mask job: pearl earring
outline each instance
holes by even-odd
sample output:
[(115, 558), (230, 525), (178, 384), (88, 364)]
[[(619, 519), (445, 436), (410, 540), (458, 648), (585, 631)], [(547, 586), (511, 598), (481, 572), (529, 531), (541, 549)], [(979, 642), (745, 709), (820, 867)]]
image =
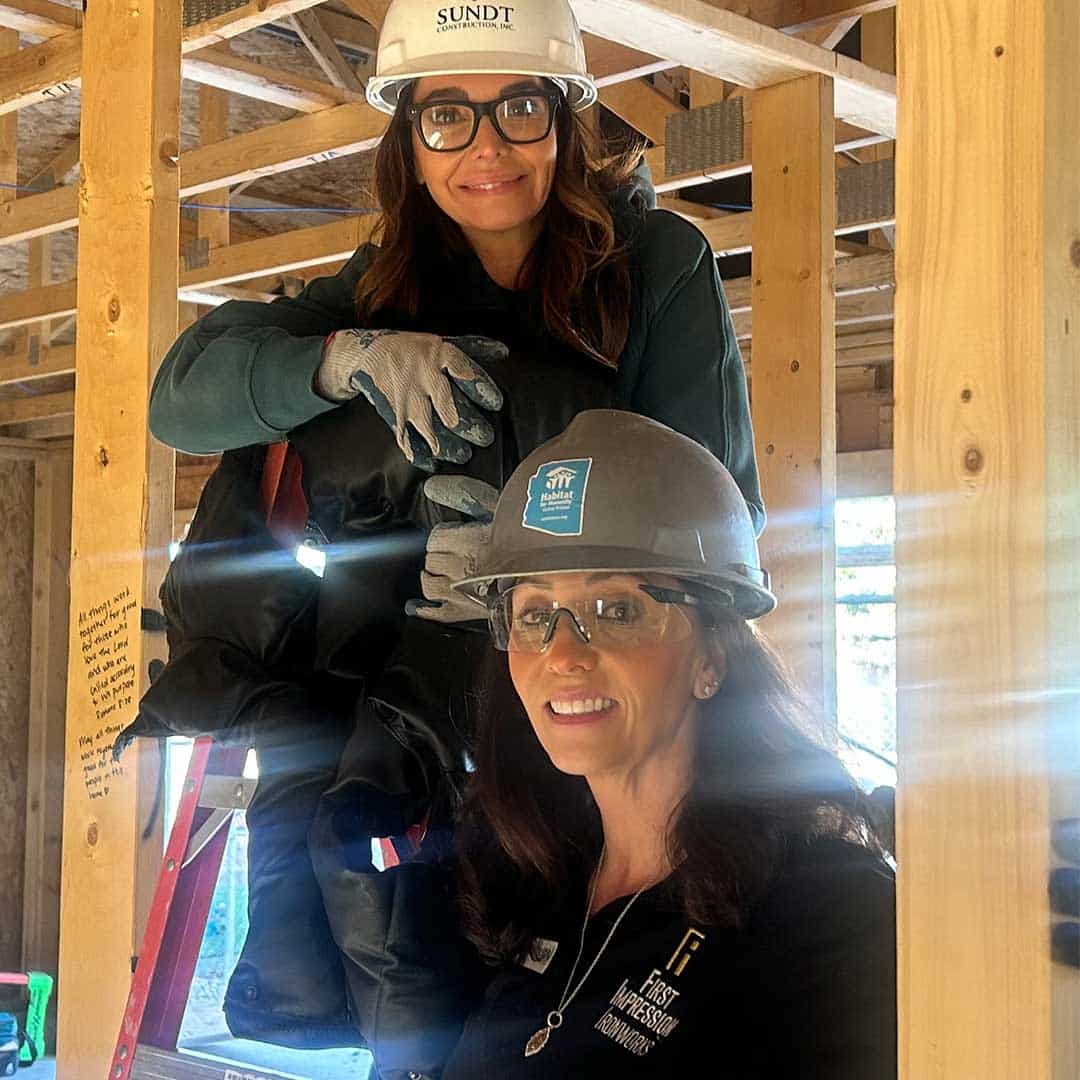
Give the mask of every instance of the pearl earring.
[(713, 696), (718, 689), (720, 684), (718, 680), (711, 680), (708, 682), (704, 683), (702, 687), (701, 696), (707, 698)]

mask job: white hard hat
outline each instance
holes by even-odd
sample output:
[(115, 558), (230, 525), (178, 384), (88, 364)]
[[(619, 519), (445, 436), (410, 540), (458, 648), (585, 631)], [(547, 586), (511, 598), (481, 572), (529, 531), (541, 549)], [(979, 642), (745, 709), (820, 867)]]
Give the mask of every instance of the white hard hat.
[(421, 77), (454, 74), (521, 74), (552, 79), (565, 92), (569, 106), (578, 111), (596, 102), (596, 84), (587, 72), (584, 48), (569, 0), (515, 0), (511, 3), (476, 2), (451, 4), (440, 0), (391, 0), (379, 36), (376, 75), (368, 80), (366, 91), (368, 103), (382, 112), (393, 114), (403, 85)]

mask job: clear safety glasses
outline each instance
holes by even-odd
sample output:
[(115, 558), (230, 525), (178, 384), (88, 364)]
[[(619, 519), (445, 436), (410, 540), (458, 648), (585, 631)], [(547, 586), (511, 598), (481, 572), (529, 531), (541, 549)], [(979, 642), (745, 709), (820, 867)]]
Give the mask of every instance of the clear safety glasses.
[(517, 653), (541, 653), (552, 641), (560, 616), (565, 615), (581, 641), (599, 648), (621, 649), (682, 641), (692, 633), (692, 623), (683, 606), (699, 606), (701, 601), (695, 596), (680, 590), (645, 584), (604, 583), (575, 597), (553, 597), (551, 590), (524, 581), (500, 593), (489, 608), (489, 618), (494, 644), (499, 650)]
[(488, 116), (500, 137), (509, 143), (524, 144), (542, 141), (550, 133), (560, 97), (556, 92), (537, 90), (515, 93), (487, 102), (475, 102), (464, 100), (446, 100), (428, 101), (409, 109), (408, 116), (426, 147), (435, 152), (450, 152), (466, 148), (474, 140), (481, 118)]

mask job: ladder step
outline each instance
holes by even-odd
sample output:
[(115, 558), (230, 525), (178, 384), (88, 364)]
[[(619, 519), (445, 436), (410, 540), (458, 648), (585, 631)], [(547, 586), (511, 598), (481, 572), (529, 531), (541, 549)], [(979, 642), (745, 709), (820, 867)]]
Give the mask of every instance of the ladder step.
[(195, 1055), (188, 1053), (166, 1050), (143, 1044), (138, 1044), (130, 1072), (130, 1080), (309, 1080), (294, 1073), (289, 1073), (218, 1059), (208, 1055)]

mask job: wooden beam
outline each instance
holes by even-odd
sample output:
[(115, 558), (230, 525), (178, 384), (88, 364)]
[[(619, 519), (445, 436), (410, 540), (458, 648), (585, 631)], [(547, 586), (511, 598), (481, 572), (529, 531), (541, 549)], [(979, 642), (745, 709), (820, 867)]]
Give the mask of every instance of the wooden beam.
[(880, 449), (866, 451), (842, 453), (837, 453), (837, 498), (859, 498), (893, 495), (893, 449)]
[(31, 37), (50, 38), (59, 36), (82, 27), (82, 14), (79, 10), (47, 0), (17, 0), (17, 3), (0, 3), (0, 26), (9, 28)]
[(832, 746), (836, 739), (835, 564), (833, 505), (835, 499), (836, 413), (833, 273), (835, 220), (832, 83), (821, 75), (811, 75), (759, 91), (755, 108), (758, 133), (754, 198), (762, 224), (752, 256), (752, 303), (757, 325), (754, 346), (752, 410), (763, 496), (771, 517), (761, 541), (762, 561), (770, 573), (780, 607), (769, 621), (769, 633), (795, 671), (813, 714), (823, 725), (819, 734)]
[(0, 300), (0, 329), (22, 326), (38, 322), (46, 318), (53, 318), (74, 313), (77, 308), (75, 279), (66, 282), (4, 295)]
[[(834, 274), (836, 297), (840, 298), (863, 292), (882, 290), (892, 290), (895, 286), (894, 263), (892, 253), (865, 256), (837, 262)], [(751, 310), (751, 277), (725, 280), (724, 288), (731, 313), (735, 315)]]
[(74, 411), (74, 392), (63, 392), (16, 398), (8, 398), (0, 400), (0, 426), (63, 415), (71, 415)]
[[(178, 295), (182, 296), (193, 291), (300, 269), (334, 263), (347, 258), (368, 239), (377, 222), (377, 215), (368, 214), (309, 228), (294, 230), (252, 241), (208, 250), (205, 259), (199, 258), (187, 265), (181, 260)], [(72, 309), (71, 302), (76, 296), (76, 279), (64, 283), (0, 298), (0, 328), (61, 316)], [(55, 349), (56, 360), (44, 360), (52, 354), (42, 350), (42, 356), (36, 358), (23, 354), (15, 358), (0, 358), (0, 383), (26, 380), (26, 372), (61, 364), (47, 374), (64, 373), (67, 354)]]
[[(733, 213), (727, 217), (703, 222), (700, 227), (717, 255), (731, 255), (749, 252), (752, 247), (752, 228), (755, 212)], [(835, 236), (894, 224), (895, 215), (891, 213), (883, 216), (856, 217), (835, 224)]]
[(184, 78), (202, 84), (306, 113), (317, 112), (348, 101), (361, 100), (354, 93), (341, 90), (335, 86), (255, 62), (228, 52), (219, 47), (205, 49), (184, 58), (182, 70)]
[(148, 434), (146, 416), (154, 365), (175, 339), (177, 327), (178, 171), (180, 132), (181, 0), (161, 0), (140, 6), (134, 19), (129, 0), (93, 0), (84, 22), (85, 71), (81, 105), (82, 162), (78, 261), (79, 301), (68, 677), (57, 1071), (60, 1076), (107, 1076), (113, 1071), (112, 1057), (153, 888), (161, 864), (162, 830), (146, 827), (158, 791), (158, 748), (135, 745), (117, 765), (108, 756), (115, 734), (136, 715), (150, 660), (161, 653), (160, 635), (142, 634), (139, 609), (157, 605), (157, 587), (166, 571), (172, 512), (173, 453)]
[(246, 4), (207, 21), (185, 28), (183, 35), (182, 49), (184, 54), (232, 39), (273, 22), (283, 20), (288, 16), (317, 6), (322, 0), (250, 0)]
[(637, 131), (657, 145), (663, 145), (665, 138), (665, 124), (668, 116), (685, 113), (685, 109), (672, 101), (647, 83), (636, 79), (602, 87), (599, 92), (599, 102), (618, 116)]
[(181, 276), (181, 287), (185, 289), (204, 288), (322, 264), (349, 257), (369, 237), (377, 219), (376, 215), (363, 215), (340, 221), (282, 234), (211, 251), (206, 264), (185, 269)]
[(45, 345), (36, 350), (30, 349), (10, 357), (0, 357), (0, 387), (19, 384), (54, 376), (74, 374), (75, 368), (75, 346), (62, 346), (52, 347)]
[[(834, 326), (842, 327), (880, 321), (892, 317), (894, 308), (894, 294), (892, 290), (878, 290), (845, 295), (836, 299)], [(751, 337), (753, 324), (752, 313), (749, 309), (733, 314), (733, 320), (737, 336), (740, 340)]]
[(670, 58), (681, 65), (727, 81), (755, 88), (769, 86), (813, 72), (833, 78), (836, 116), (862, 128), (895, 138), (896, 122), (896, 79), (855, 61), (698, 0), (573, 0), (574, 9), (583, 28), (628, 46)]
[(377, 33), (373, 27), (360, 19), (328, 10), (324, 5), (319, 11), (319, 16), (324, 26), (336, 43), (353, 51), (366, 54), (372, 60), (377, 50)]
[(390, 4), (390, 0), (343, 0), (344, 5), (350, 9), (356, 16), (368, 22), (376, 31), (380, 29), (387, 10)]
[[(73, 30), (49, 38), (41, 44), (20, 50), (19, 56), (0, 72), (0, 114), (18, 109), (45, 99), (65, 96), (80, 84), (82, 61), (82, 30)], [(323, 0), (250, 0), (247, 4), (208, 21), (185, 28), (182, 47), (185, 54), (199, 51), (288, 16), (315, 6)]]
[[(363, 215), (341, 222), (295, 230), (231, 246), (227, 252), (209, 252), (207, 264), (186, 268), (181, 264), (180, 291), (211, 288), (309, 267), (326, 267), (326, 273), (333, 272), (329, 265), (351, 255), (369, 236), (376, 223), (377, 215)], [(16, 293), (0, 299), (0, 328), (61, 316), (72, 310), (75, 282), (71, 281), (28, 292)], [(837, 297), (846, 298), (861, 293), (890, 292), (895, 285), (892, 254), (886, 253), (839, 261), (835, 272)], [(38, 361), (21, 354), (17, 359), (0, 359), (0, 384), (36, 377), (25, 372), (39, 371), (43, 374), (66, 373), (66, 359), (57, 359), (55, 372), (46, 356), (67, 357), (61, 349), (43, 350)], [(734, 317), (750, 311), (750, 277), (726, 281), (724, 287)], [(848, 310), (851, 321), (880, 317), (889, 304), (883, 300)], [(750, 213), (697, 219), (697, 224), (705, 229), (730, 217), (752, 217)]]
[(6, 62), (0, 74), (0, 115), (55, 97), (65, 96), (78, 85), (82, 61), (82, 31), (72, 31), (21, 50)]
[(1077, 737), (1076, 651), (1080, 628), (1077, 494), (1080, 490), (1080, 176), (1080, 7), (1068, 0), (951, 0), (904, 0), (897, 8), (902, 139), (897, 142), (897, 254), (895, 479), (897, 496), (898, 865), (900, 1080), (946, 1077), (1053, 1080), (1080, 1076), (1080, 971), (1052, 963), (1051, 938), (1067, 920), (1049, 910), (1046, 877), (1065, 855), (1050, 848), (1053, 822), (1080, 815), (1080, 741)]
[(286, 24), (295, 32), (328, 79), (336, 87), (359, 94), (364, 92), (363, 85), (320, 20), (319, 14), (314, 11), (305, 11), (287, 17)]
[(605, 86), (637, 78), (676, 66), (674, 61), (666, 60), (645, 52), (627, 47), (586, 32), (583, 37), (586, 54), (587, 68), (601, 88)]
[[(376, 146), (386, 125), (386, 117), (365, 104), (353, 103), (257, 129), (205, 147), (198, 147), (181, 154), (181, 196), (188, 196), (262, 176), (273, 175), (317, 162), (362, 152)], [(78, 226), (78, 192), (70, 187), (22, 198), (10, 206), (0, 205), (0, 245)]]
[(834, 50), (840, 42), (853, 28), (860, 21), (860, 16), (856, 15), (842, 18), (833, 23), (826, 23), (798, 32), (796, 36), (826, 49)]
[[(898, 0), (783, 0), (779, 3), (774, 0), (751, 0), (750, 17), (793, 33), (809, 30), (824, 25), (829, 25), (838, 20), (853, 17), (860, 17), (895, 8)], [(712, 4), (718, 0), (708, 0)]]

